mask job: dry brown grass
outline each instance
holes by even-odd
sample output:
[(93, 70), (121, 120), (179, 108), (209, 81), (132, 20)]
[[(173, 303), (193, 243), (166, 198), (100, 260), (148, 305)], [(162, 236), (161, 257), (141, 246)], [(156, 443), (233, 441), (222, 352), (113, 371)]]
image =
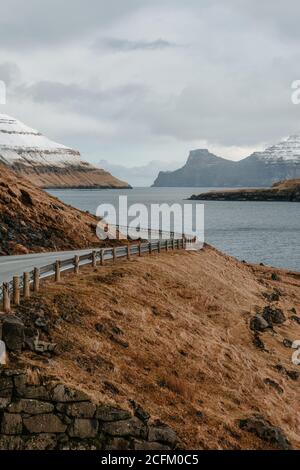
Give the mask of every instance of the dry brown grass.
[[(42, 293), (27, 303), (28, 315), (43, 311), (51, 322), (50, 339), (58, 343), (60, 353), (45, 362), (29, 352), (25, 353), (25, 364), (39, 367), (41, 371), (85, 390), (96, 400), (126, 407), (129, 399), (133, 399), (144, 407), (154, 416), (169, 424), (178, 433), (183, 447), (199, 449), (205, 448), (222, 449), (260, 449), (269, 447), (262, 441), (238, 428), (237, 420), (259, 412), (275, 425), (281, 427), (295, 448), (300, 448), (299, 424), (300, 420), (299, 381), (293, 381), (277, 368), (278, 363), (288, 370), (300, 370), (291, 363), (291, 350), (283, 345), (283, 338), (300, 339), (300, 326), (291, 319), (291, 307), (300, 313), (300, 274), (276, 271), (281, 281), (272, 281), (273, 268), (246, 265), (207, 246), (200, 253), (179, 252), (136, 258), (93, 270), (88, 268), (78, 276), (68, 274), (59, 284), (48, 282), (44, 284)], [(282, 294), (274, 305), (282, 308), (287, 318), (285, 324), (261, 335), (268, 353), (257, 349), (253, 343), (253, 334), (249, 327), (250, 317), (268, 303), (263, 294), (272, 292), (276, 287)], [(265, 382), (266, 377), (272, 380), (285, 390), (281, 394)]]
[(99, 220), (94, 216), (65, 204), (58, 199), (50, 195), (33, 185), (31, 181), (21, 177), (4, 166), (0, 164), (0, 255), (22, 254), (32, 252), (71, 250), (82, 248), (87, 248), (126, 243), (123, 241), (100, 241), (96, 235), (96, 227)]

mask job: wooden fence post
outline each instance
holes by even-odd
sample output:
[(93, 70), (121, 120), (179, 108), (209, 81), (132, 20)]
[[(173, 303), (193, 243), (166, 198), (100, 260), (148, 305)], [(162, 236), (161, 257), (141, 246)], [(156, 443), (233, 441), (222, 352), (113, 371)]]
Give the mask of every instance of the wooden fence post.
[(104, 264), (104, 249), (101, 249), (100, 252), (100, 265), (103, 266)]
[(149, 255), (153, 254), (152, 253), (152, 248), (151, 241), (149, 241)]
[(140, 258), (142, 254), (141, 245), (141, 241), (140, 239), (138, 246), (138, 254)]
[(113, 251), (113, 261), (115, 264), (116, 260), (116, 249), (114, 246)]
[(97, 264), (96, 255), (96, 251), (93, 251), (92, 254), (92, 267), (95, 268), (96, 268)]
[(30, 279), (29, 272), (24, 272), (23, 277), (23, 292), (24, 298), (29, 298), (30, 296)]
[(168, 251), (168, 239), (166, 239), (166, 247), (165, 248), (167, 253)]
[(33, 286), (33, 290), (35, 293), (39, 292), (40, 273), (40, 272), (39, 268), (34, 268), (34, 273)]
[(15, 306), (19, 306), (20, 304), (20, 289), (19, 276), (14, 276), (13, 279), (13, 303)]
[(10, 311), (10, 301), (9, 288), (9, 284), (7, 283), (3, 283), (3, 288), (2, 286), (3, 292), (3, 310), (5, 313), (9, 313)]
[(174, 252), (175, 247), (174, 238), (172, 238), (172, 249)]
[(127, 259), (130, 260), (130, 245), (127, 245)]
[(158, 241), (158, 253), (162, 252), (161, 251), (161, 243), (159, 239)]
[(58, 259), (55, 263), (55, 282), (60, 282), (60, 262)]
[(74, 260), (74, 272), (75, 274), (79, 274), (79, 256), (77, 255), (75, 255)]

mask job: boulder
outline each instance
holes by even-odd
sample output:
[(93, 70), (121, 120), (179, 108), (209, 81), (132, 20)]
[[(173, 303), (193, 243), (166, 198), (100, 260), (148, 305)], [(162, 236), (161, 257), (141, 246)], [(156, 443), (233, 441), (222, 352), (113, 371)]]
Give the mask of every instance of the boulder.
[(22, 419), (20, 415), (18, 414), (3, 413), (1, 425), (1, 433), (7, 435), (17, 435), (22, 433)]
[(90, 402), (81, 402), (77, 403), (74, 403), (66, 405), (65, 409), (65, 413), (69, 416), (79, 418), (91, 418), (94, 416), (96, 409), (96, 405)]
[(263, 310), (262, 316), (271, 328), (274, 324), (283, 324), (286, 319), (281, 309), (277, 308), (273, 308), (270, 306), (265, 306)]
[(250, 329), (254, 331), (258, 331), (262, 332), (268, 329), (269, 327), (269, 325), (267, 321), (260, 315), (256, 314), (255, 316), (250, 319)]
[(253, 342), (254, 346), (259, 349), (263, 351), (266, 351), (265, 346), (259, 335), (257, 331), (254, 333)]
[(13, 387), (13, 381), (12, 377), (3, 377), (1, 378), (0, 379), (0, 398), (8, 398), (10, 399), (12, 393)]
[(130, 418), (131, 416), (130, 412), (117, 408), (109, 406), (101, 405), (97, 407), (96, 416), (96, 418), (102, 421), (107, 422), (126, 420)]
[(46, 413), (50, 413), (54, 410), (54, 406), (50, 403), (40, 401), (31, 399), (21, 399), (20, 401), (14, 402), (10, 404), (7, 411), (11, 413), (19, 413), (23, 412), (32, 415), (34, 415)]
[(264, 381), (265, 384), (275, 389), (278, 393), (282, 394), (284, 391), (282, 387), (275, 381), (274, 380), (269, 378), (265, 378)]
[(6, 408), (9, 404), (11, 400), (11, 398), (0, 398), (0, 411)]
[(89, 401), (89, 398), (87, 394), (79, 390), (72, 389), (62, 384), (58, 384), (53, 388), (52, 393), (52, 397), (53, 401), (60, 402), (72, 402)]
[(283, 340), (283, 345), (287, 348), (292, 348), (292, 346), (293, 342), (290, 340), (286, 338)]
[(2, 338), (5, 343), (8, 350), (12, 351), (21, 352), (24, 341), (24, 325), (22, 321), (18, 318), (13, 315), (6, 315), (2, 321)]
[(129, 400), (130, 403), (134, 411), (135, 415), (136, 416), (143, 421), (148, 421), (151, 415), (138, 404), (133, 400)]
[(296, 315), (292, 315), (291, 318), (293, 321), (299, 324), (300, 324), (300, 317)]
[(147, 435), (147, 431), (146, 427), (138, 418), (134, 417), (127, 420), (118, 421), (103, 423), (102, 430), (106, 433), (112, 436), (131, 436), (144, 439)]
[(52, 414), (41, 414), (37, 415), (23, 419), (24, 425), (26, 429), (29, 433), (64, 433), (67, 427), (56, 415)]
[(175, 432), (165, 424), (158, 422), (151, 425), (150, 424), (149, 429), (148, 440), (151, 442), (159, 442), (170, 445), (172, 447), (176, 445), (177, 440), (177, 436)]
[(26, 441), (24, 445), (24, 450), (38, 450), (36, 451), (45, 450), (54, 450), (57, 444), (56, 435), (54, 434), (40, 434), (42, 435), (38, 435), (30, 436)]
[(83, 439), (86, 438), (92, 438), (96, 437), (98, 430), (98, 421), (95, 419), (86, 419), (76, 418), (73, 423), (70, 427), (68, 431), (69, 436)]
[(12, 451), (17, 450), (23, 450), (24, 446), (23, 440), (18, 436), (0, 436), (0, 447), (1, 451), (4, 450), (8, 450)]
[(288, 440), (280, 428), (273, 426), (270, 422), (266, 420), (261, 416), (255, 416), (239, 420), (239, 425), (240, 429), (241, 429), (254, 434), (261, 439), (266, 442), (270, 444), (275, 445), (279, 449), (285, 450), (289, 450), (292, 448)]
[(170, 450), (170, 446), (157, 442), (153, 442), (141, 441), (135, 440), (134, 443), (134, 449), (137, 450), (151, 451), (154, 450), (166, 450), (166, 451)]
[(50, 396), (47, 390), (44, 386), (38, 386), (30, 385), (25, 387), (23, 391), (21, 391), (21, 395), (25, 398), (41, 400), (50, 400)]
[(121, 451), (133, 449), (132, 448), (131, 440), (129, 440), (122, 438), (114, 438), (105, 446), (105, 450), (117, 450)]

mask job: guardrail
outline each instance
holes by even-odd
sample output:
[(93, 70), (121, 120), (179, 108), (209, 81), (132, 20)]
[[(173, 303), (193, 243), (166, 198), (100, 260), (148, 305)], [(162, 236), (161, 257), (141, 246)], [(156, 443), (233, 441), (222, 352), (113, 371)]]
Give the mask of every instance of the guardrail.
[(192, 237), (188, 235), (188, 236), (179, 232), (173, 231), (168, 231), (160, 229), (151, 228), (135, 227), (129, 227), (125, 225), (113, 224), (107, 224), (110, 230), (112, 228), (120, 233), (124, 232), (125, 237), (131, 237), (132, 234), (135, 238), (137, 236), (142, 239), (149, 239), (147, 240), (154, 239), (185, 239), (192, 240)]
[(99, 262), (101, 266), (108, 260), (116, 261), (117, 258), (125, 258), (129, 259), (133, 255), (140, 256), (147, 253), (166, 251), (185, 248), (186, 243), (193, 240), (181, 235), (181, 238), (170, 238), (166, 240), (157, 240), (146, 242), (139, 242), (136, 244), (131, 244), (115, 247), (109, 247), (98, 250), (93, 250), (89, 253), (80, 256), (76, 255), (70, 259), (62, 260), (58, 260), (51, 264), (39, 268), (35, 268), (29, 272), (24, 272), (22, 276), (14, 276), (10, 282), (3, 283), (2, 288), (2, 293), (0, 290), (0, 300), (2, 300), (2, 308), (5, 313), (10, 312), (12, 303), (15, 307), (20, 304), (21, 296), (26, 299), (30, 297), (31, 290), (38, 293), (40, 286), (40, 280), (48, 278), (53, 276), (56, 282), (60, 281), (61, 272), (72, 270), (78, 275), (80, 267), (91, 264), (95, 268)]

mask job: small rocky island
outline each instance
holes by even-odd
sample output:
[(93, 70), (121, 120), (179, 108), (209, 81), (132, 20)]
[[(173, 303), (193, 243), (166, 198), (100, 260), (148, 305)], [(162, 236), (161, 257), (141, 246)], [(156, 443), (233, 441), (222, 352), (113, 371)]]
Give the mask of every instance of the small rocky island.
[(214, 191), (198, 194), (200, 195), (193, 195), (188, 199), (193, 200), (223, 201), (279, 201), (300, 202), (300, 178), (297, 179), (281, 181), (273, 184), (271, 188), (267, 189), (251, 189), (253, 188), (236, 190)]

